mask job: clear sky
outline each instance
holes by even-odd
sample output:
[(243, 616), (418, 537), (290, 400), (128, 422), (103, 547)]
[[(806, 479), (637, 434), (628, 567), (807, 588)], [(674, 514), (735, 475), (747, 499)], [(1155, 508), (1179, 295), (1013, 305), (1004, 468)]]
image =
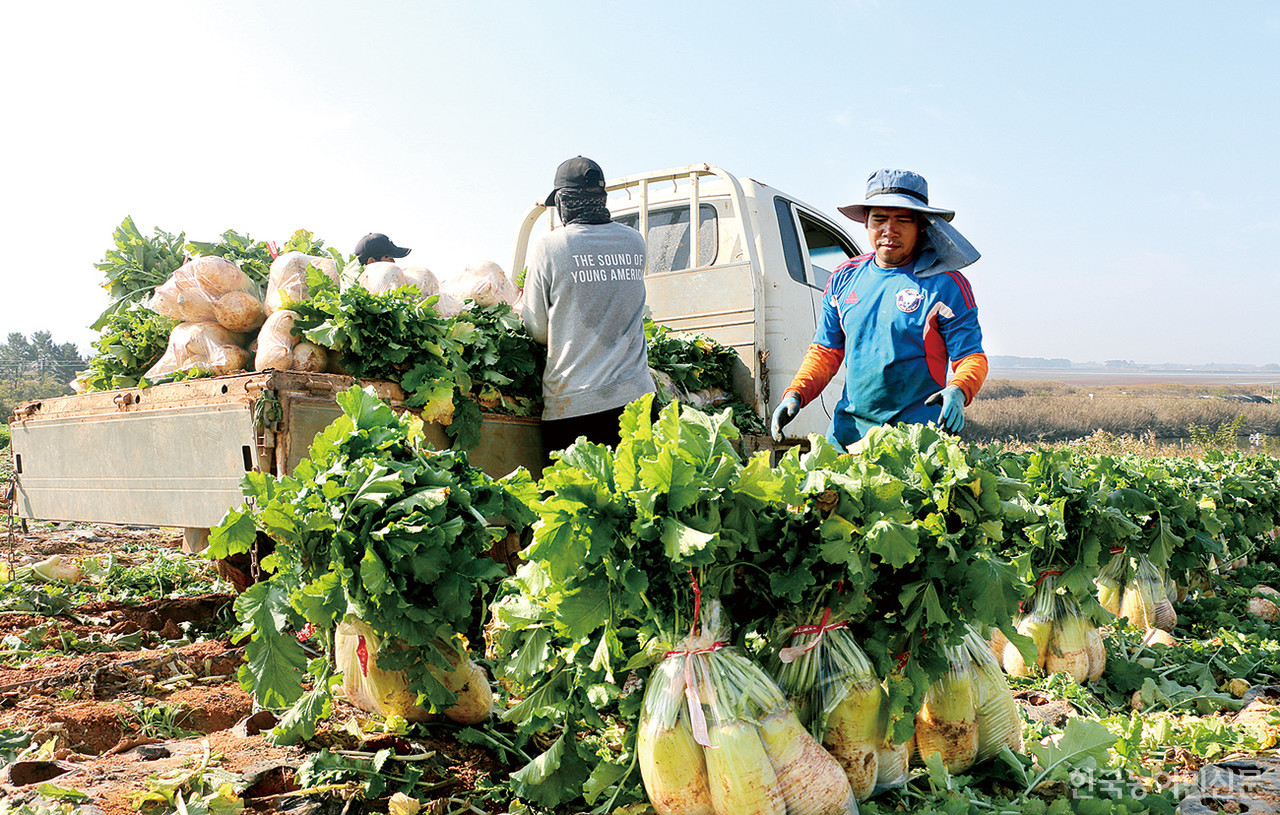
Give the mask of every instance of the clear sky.
[(359, 2), (138, 2), (7, 3), (0, 38), (0, 97), (5, 123), (0, 158), (0, 236), (9, 256), (0, 303), (0, 336), (44, 330), (88, 353), (96, 334), (87, 327), (107, 304), (97, 269), (117, 224), (130, 214), (147, 235), (156, 227), (209, 241), (228, 229), (279, 242), (301, 226), (348, 253), (363, 233), (380, 230), (414, 251), (409, 260), (443, 273), (488, 258), (507, 268), (520, 218), (548, 190), (556, 164), (577, 153), (595, 157), (611, 177), (704, 162), (765, 182), (828, 212), (864, 197), (866, 175), (878, 167), (909, 167), (927, 176), (933, 204), (957, 210), (954, 223), (984, 254), (967, 272), (978, 300), (988, 353), (1150, 363), (1280, 363), (1280, 275), (1275, 250), (1280, 241), (1280, 5), (1273, 2), (1011, 2), (821, 1)]

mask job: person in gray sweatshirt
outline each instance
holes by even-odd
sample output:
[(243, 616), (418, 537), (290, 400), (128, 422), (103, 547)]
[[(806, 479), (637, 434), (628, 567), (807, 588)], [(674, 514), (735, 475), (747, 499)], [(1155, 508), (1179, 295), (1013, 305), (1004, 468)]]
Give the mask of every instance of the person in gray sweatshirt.
[(605, 177), (598, 163), (580, 155), (563, 162), (556, 171), (554, 187), (544, 204), (555, 207), (563, 225), (541, 236), (530, 251), (520, 312), (527, 331), (535, 340), (547, 346), (547, 361), (543, 378), (543, 442), (547, 452), (565, 449), (578, 437), (615, 447), (619, 440), (619, 420), (625, 405), (656, 389), (649, 371), (643, 320), (645, 305), (645, 242), (639, 231), (612, 221), (606, 202)]

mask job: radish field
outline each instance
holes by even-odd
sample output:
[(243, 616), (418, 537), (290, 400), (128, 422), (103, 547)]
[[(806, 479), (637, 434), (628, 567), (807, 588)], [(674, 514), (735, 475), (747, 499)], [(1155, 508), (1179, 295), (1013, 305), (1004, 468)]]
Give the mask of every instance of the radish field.
[[(628, 409), (616, 450), (578, 441), (536, 480), (521, 471), (497, 481), (468, 466), (464, 455), (421, 450), (419, 424), (355, 387), (340, 399), (345, 415), (316, 439), (307, 462), (290, 476), (251, 475), (245, 506), (229, 512), (203, 555), (183, 555), (177, 530), (8, 521), (0, 597), (0, 755), (5, 812), (880, 812), (955, 813), (1275, 812), (1280, 766), (1280, 628), (1276, 623), (1280, 460), (1233, 450), (1190, 458), (968, 447), (926, 425), (882, 429), (843, 455), (820, 440), (778, 456), (743, 457), (731, 416), (667, 405), (651, 423), (647, 401)], [(247, 557), (255, 580), (238, 588), (218, 577)], [(459, 722), (460, 699), (482, 706)], [(518, 555), (494, 560), (503, 542)]]

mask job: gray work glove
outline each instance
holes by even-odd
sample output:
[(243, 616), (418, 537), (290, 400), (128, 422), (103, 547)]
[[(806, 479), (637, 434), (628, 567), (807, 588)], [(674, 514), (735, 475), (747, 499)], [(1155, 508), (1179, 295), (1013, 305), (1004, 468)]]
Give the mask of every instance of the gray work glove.
[(782, 442), (783, 438), (782, 429), (796, 417), (801, 408), (800, 399), (795, 393), (787, 393), (772, 415), (771, 422), (771, 435), (776, 442)]
[(941, 404), (941, 413), (938, 424), (944, 429), (952, 433), (959, 433), (964, 425), (964, 412), (965, 394), (958, 385), (949, 385), (932, 395), (925, 400), (925, 405)]

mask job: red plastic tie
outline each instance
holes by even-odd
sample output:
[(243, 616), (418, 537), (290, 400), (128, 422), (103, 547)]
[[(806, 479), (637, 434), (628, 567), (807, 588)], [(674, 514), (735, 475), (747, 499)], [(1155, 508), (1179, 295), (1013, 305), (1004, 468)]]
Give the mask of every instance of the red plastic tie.
[[(1046, 570), (1041, 572), (1039, 577), (1033, 586), (1033, 588), (1038, 587), (1044, 580), (1047, 576), (1061, 576), (1064, 572), (1060, 570)], [(1019, 613), (1025, 613), (1025, 601), (1021, 600), (1019, 602)]]
[(780, 650), (779, 657), (783, 663), (790, 664), (802, 655), (812, 650), (821, 642), (826, 631), (847, 627), (847, 623), (842, 621), (833, 624), (829, 624), (831, 609), (827, 607), (820, 622), (816, 624), (806, 624), (795, 627), (790, 635), (792, 639), (798, 635), (818, 634), (813, 640), (802, 645), (786, 647)]
[(308, 622), (296, 636), (299, 643), (304, 643), (314, 636), (316, 632), (316, 628), (313, 623)]
[(1039, 578), (1034, 585), (1037, 587), (1041, 584), (1046, 577), (1051, 576), (1059, 576), (1063, 574), (1063, 571), (1059, 570), (1046, 570), (1041, 573)]
[(726, 647), (726, 643), (721, 641), (717, 641), (705, 648), (698, 649), (674, 650), (665, 652), (664, 658), (668, 658), (676, 656), (690, 656), (711, 653)]
[(1110, 549), (1110, 554), (1114, 555), (1122, 553), (1125, 551), (1125, 547), (1114, 547)]
[(273, 259), (277, 258), (279, 254), (277, 248), (276, 243), (274, 241), (266, 243), (270, 254)]
[(909, 652), (903, 652), (897, 656), (897, 670), (902, 671), (909, 661), (910, 656)]
[[(849, 623), (845, 622), (832, 623), (828, 626), (827, 622), (831, 617), (831, 608), (828, 607), (822, 614), (822, 620), (815, 626), (797, 626), (791, 629), (791, 636), (793, 637), (800, 633), (821, 633), (825, 631), (835, 631), (836, 628), (849, 628)], [(816, 640), (805, 649), (807, 651), (819, 642)]]
[(695, 599), (694, 612), (694, 630), (698, 627), (700, 620), (701, 590), (697, 580), (692, 569), (688, 569)]
[(363, 676), (368, 677), (368, 663), (369, 655), (365, 635), (358, 635), (358, 642), (356, 651)]

